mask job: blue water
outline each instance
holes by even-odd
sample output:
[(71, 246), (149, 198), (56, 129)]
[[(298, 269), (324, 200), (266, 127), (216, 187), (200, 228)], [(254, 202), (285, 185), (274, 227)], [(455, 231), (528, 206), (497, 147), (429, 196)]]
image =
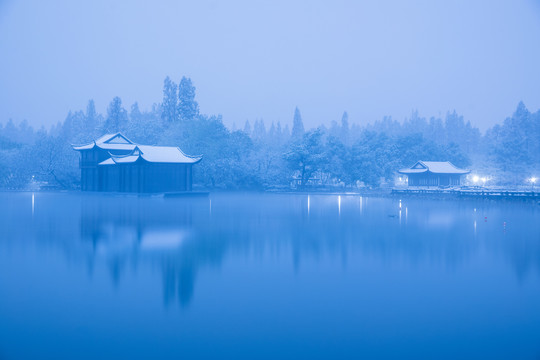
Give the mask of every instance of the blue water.
[(0, 359), (170, 358), (271, 359), (445, 358), (540, 359), (540, 206), (531, 203), (400, 199), (384, 198), (321, 195), (213, 194), (208, 198), (166, 198), (64, 193), (0, 193)]

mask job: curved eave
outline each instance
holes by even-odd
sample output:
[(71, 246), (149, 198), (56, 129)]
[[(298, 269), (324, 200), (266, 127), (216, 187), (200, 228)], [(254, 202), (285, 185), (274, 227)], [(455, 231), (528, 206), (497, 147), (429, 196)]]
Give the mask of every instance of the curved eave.
[(115, 151), (132, 151), (137, 146), (133, 144), (101, 144), (91, 143), (93, 144), (81, 145), (71, 145), (74, 150), (78, 151), (91, 150), (95, 148), (96, 147), (103, 150), (108, 151), (112, 150)]
[(129, 156), (119, 157), (115, 157), (113, 156), (99, 163), (98, 166), (114, 165), (133, 164), (140, 160), (139, 156), (135, 159), (128, 161), (121, 161), (121, 159), (126, 158)]
[[(408, 175), (412, 174), (416, 174), (425, 173), (429, 171), (426, 169), (402, 169), (397, 171), (399, 172), (397, 173)], [(420, 171), (415, 171), (418, 170)]]
[(112, 150), (121, 151), (133, 151), (137, 145), (133, 144), (97, 144), (96, 146), (101, 149), (104, 150), (108, 151)]
[(458, 170), (454, 172), (437, 172), (429, 171), (430, 173), (435, 174), (453, 175), (464, 175), (470, 173), (470, 170)]
[(190, 165), (195, 164), (201, 161), (202, 157), (195, 159), (191, 162), (163, 162), (149, 161), (142, 156), (139, 156), (136, 160), (132, 161), (117, 161), (120, 159), (112, 157), (103, 161), (98, 164), (100, 166), (115, 165), (134, 164), (138, 162), (142, 162), (150, 164), (169, 164), (186, 165)]
[(181, 147), (177, 147), (181, 154), (187, 158), (195, 160), (191, 163), (194, 164), (198, 163), (202, 160), (203, 156), (204, 155), (199, 155), (193, 156), (185, 154), (180, 148)]
[(202, 160), (202, 156), (197, 158), (188, 157), (188, 158), (193, 161), (151, 161), (145, 158), (143, 153), (140, 157), (140, 160), (150, 164), (181, 164), (188, 165), (195, 164), (201, 161)]
[(193, 160), (192, 164), (196, 164), (200, 162), (203, 158), (203, 156), (201, 155), (196, 157), (191, 157), (194, 161)]
[(426, 169), (422, 169), (422, 171), (411, 171), (408, 169), (404, 170), (399, 170), (398, 173), (408, 175), (419, 174), (428, 173), (440, 175), (442, 174), (445, 175), (464, 175), (468, 174), (472, 171), (470, 170), (459, 170), (455, 172), (434, 172)]
[(93, 148), (97, 145), (94, 143), (90, 143), (92, 144), (82, 145), (77, 145), (71, 144), (72, 148), (77, 151), (81, 151), (94, 149)]
[(110, 159), (107, 159), (99, 163), (98, 162), (98, 166), (103, 166), (116, 165), (116, 164), (112, 158), (108, 158)]

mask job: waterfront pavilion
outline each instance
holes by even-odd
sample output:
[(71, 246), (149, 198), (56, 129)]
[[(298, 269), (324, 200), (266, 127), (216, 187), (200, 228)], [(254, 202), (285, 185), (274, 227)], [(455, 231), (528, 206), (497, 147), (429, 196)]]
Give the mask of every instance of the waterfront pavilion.
[(398, 170), (399, 173), (407, 176), (408, 182), (408, 186), (423, 186), (427, 187), (432, 186), (459, 186), (461, 181), (461, 176), (470, 173), (470, 170), (459, 169), (450, 162), (423, 161), (419, 161), (409, 168)]

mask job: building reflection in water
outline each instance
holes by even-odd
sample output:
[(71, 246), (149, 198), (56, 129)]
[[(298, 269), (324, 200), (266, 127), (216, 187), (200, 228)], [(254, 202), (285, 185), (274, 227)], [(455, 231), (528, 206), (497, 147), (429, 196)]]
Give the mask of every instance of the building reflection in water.
[[(344, 264), (351, 249), (382, 258), (405, 258), (414, 264), (429, 258), (456, 268), (479, 251), (479, 242), (473, 241), (479, 230), (468, 231), (470, 204), (458, 203), (443, 207), (438, 202), (373, 199), (368, 203), (366, 199), (349, 196), (297, 196), (233, 195), (216, 196), (212, 204), (210, 199), (172, 199), (125, 197), (111, 197), (105, 200), (100, 196), (86, 198), (81, 207), (81, 230), (83, 240), (91, 242), (96, 254), (109, 257), (114, 277), (119, 278), (123, 260), (128, 255), (137, 263), (158, 263), (162, 272), (164, 301), (167, 305), (178, 301), (183, 306), (188, 305), (193, 296), (197, 274), (202, 267), (219, 265), (230, 250), (237, 249), (236, 253), (249, 254), (251, 250), (260, 253), (277, 246), (282, 249), (290, 249), (294, 269), (299, 270), (304, 256), (318, 258), (324, 254), (339, 254)], [(487, 227), (482, 233), (486, 236), (494, 236)], [(520, 269), (524, 262), (522, 257), (516, 265)], [(338, 211), (332, 210), (337, 201)]]
[(82, 240), (91, 243), (95, 256), (107, 258), (115, 284), (119, 283), (122, 272), (128, 261), (138, 266), (142, 263), (158, 264), (163, 274), (164, 303), (169, 304), (176, 300), (182, 305), (187, 305), (192, 297), (197, 269), (207, 261), (212, 262), (213, 257), (197, 256), (194, 243), (197, 236), (196, 229), (208, 222), (210, 205), (208, 198), (198, 199), (177, 199), (171, 200), (153, 197), (117, 196), (87, 196), (81, 203), (81, 216), (80, 227)]
[(208, 268), (218, 272), (225, 259), (241, 257), (261, 259), (270, 255), (290, 263), (295, 272), (301, 271), (303, 262), (331, 258), (339, 259), (345, 268), (347, 263), (368, 258), (380, 260), (384, 263), (405, 262), (414, 267), (438, 264), (452, 269), (474, 261), (481, 253), (493, 261), (503, 261), (520, 280), (532, 273), (540, 274), (540, 223), (534, 220), (540, 215), (540, 208), (520, 203), (503, 204), (486, 202), (454, 201), (450, 202), (413, 199), (401, 200), (401, 219), (399, 213), (399, 199), (385, 199), (320, 195), (216, 194), (209, 198), (200, 199), (121, 196), (94, 194), (28, 194), (0, 194), (6, 210), (0, 218), (2, 233), (2, 247), (27, 246), (31, 243), (41, 248), (55, 249), (65, 253), (69, 261), (88, 265), (91, 274), (96, 263), (106, 263), (114, 284), (121, 284), (125, 272), (132, 267), (139, 270), (157, 269), (161, 272), (164, 304), (188, 305), (196, 294), (196, 281), (201, 269)]

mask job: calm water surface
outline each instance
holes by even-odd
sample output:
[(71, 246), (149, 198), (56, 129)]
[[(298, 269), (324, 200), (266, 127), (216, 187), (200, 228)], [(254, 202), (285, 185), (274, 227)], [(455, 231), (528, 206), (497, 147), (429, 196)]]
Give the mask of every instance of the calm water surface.
[(201, 199), (122, 196), (66, 193), (0, 193), (0, 359), (165, 358), (279, 359), (350, 358), (431, 358), (540, 359), (540, 206), (526, 203), (403, 199), (393, 199), (319, 195), (217, 194)]

